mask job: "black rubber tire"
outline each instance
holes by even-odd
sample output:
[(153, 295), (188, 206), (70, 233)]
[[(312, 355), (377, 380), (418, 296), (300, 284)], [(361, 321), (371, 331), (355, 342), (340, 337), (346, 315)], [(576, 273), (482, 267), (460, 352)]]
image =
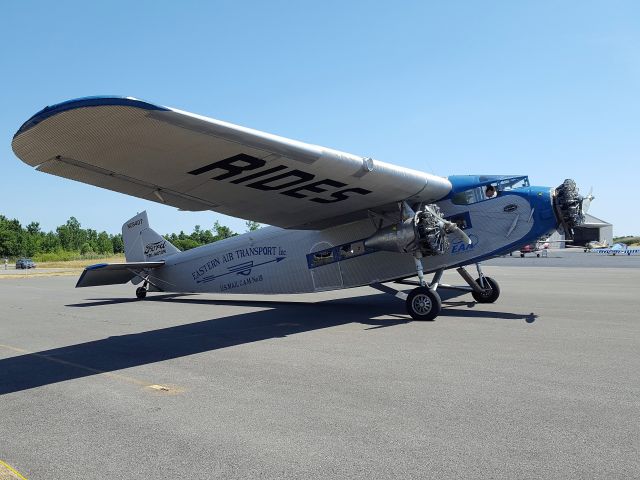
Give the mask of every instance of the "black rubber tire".
[(538, 254), (540, 253), (536, 254), (537, 258), (540, 258), (540, 254)]
[(138, 287), (136, 290), (136, 297), (140, 300), (144, 299), (146, 297), (147, 291), (144, 287)]
[(520, 255), (521, 258), (524, 258), (525, 256), (524, 252), (523, 254), (522, 252)]
[(433, 321), (439, 314), (441, 310), (441, 299), (438, 293), (429, 289), (426, 287), (417, 287), (410, 292), (406, 300), (406, 307), (409, 314), (414, 320), (421, 321)]
[[(490, 287), (490, 291), (487, 293), (481, 294), (474, 291), (472, 293), (473, 298), (479, 303), (493, 303), (499, 298), (500, 294), (500, 289), (499, 285), (493, 278), (485, 276), (484, 279), (485, 283)], [(479, 278), (475, 280), (477, 284), (480, 285), (480, 280)]]

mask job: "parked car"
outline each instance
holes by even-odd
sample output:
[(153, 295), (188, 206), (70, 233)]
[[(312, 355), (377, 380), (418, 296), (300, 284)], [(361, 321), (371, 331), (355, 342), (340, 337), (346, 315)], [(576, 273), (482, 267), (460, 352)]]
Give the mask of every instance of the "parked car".
[(27, 269), (36, 268), (36, 265), (31, 258), (21, 258), (16, 261), (16, 269)]

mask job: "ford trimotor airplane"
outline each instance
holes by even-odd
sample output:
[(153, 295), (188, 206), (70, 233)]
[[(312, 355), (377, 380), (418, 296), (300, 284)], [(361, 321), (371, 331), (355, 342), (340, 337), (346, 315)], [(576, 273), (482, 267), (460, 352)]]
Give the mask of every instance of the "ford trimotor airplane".
[[(305, 293), (369, 285), (405, 299), (408, 313), (417, 320), (433, 320), (442, 310), (438, 287), (468, 290), (478, 302), (494, 302), (500, 293), (497, 281), (482, 274), (479, 261), (510, 252), (562, 226), (566, 233), (583, 221), (582, 199), (571, 179), (556, 188), (530, 186), (527, 176), (462, 175), (445, 178), (363, 157), (293, 140), (127, 97), (88, 97), (46, 107), (24, 123), (13, 138), (12, 147), (18, 157), (38, 170), (190, 211), (208, 210), (268, 224), (272, 226), (182, 252), (150, 228), (145, 211), (123, 224), (126, 263), (87, 266), (76, 286), (82, 287), (123, 283), (143, 284), (136, 291), (137, 298), (145, 298), (147, 291), (261, 294)], [(440, 283), (444, 269), (456, 268), (468, 286), (454, 287)], [(408, 295), (381, 283), (390, 282), (416, 286)], [(463, 267), (474, 263), (479, 276), (475, 280)], [(424, 272), (434, 272), (433, 280), (427, 283)]]

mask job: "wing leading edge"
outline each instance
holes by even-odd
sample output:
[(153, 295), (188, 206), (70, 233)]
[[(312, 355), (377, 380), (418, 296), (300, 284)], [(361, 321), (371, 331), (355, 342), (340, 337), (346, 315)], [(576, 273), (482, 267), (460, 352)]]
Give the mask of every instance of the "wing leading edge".
[(287, 228), (317, 229), (366, 217), (368, 210), (407, 199), (417, 202), (431, 202), (446, 196), (452, 187), (447, 179), (375, 160), (289, 139), (178, 110), (155, 105), (132, 98), (110, 97), (93, 97), (66, 102), (46, 108), (29, 119), (17, 132), (11, 145), (19, 159), (41, 171), (187, 210), (209, 210)]

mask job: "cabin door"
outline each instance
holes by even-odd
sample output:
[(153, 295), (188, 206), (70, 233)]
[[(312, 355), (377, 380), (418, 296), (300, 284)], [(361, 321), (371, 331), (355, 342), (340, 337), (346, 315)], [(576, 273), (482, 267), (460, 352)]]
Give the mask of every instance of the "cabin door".
[(337, 249), (329, 242), (324, 241), (316, 244), (310, 249), (309, 263), (310, 271), (314, 286), (314, 290), (318, 291), (342, 288), (343, 284), (338, 255)]

